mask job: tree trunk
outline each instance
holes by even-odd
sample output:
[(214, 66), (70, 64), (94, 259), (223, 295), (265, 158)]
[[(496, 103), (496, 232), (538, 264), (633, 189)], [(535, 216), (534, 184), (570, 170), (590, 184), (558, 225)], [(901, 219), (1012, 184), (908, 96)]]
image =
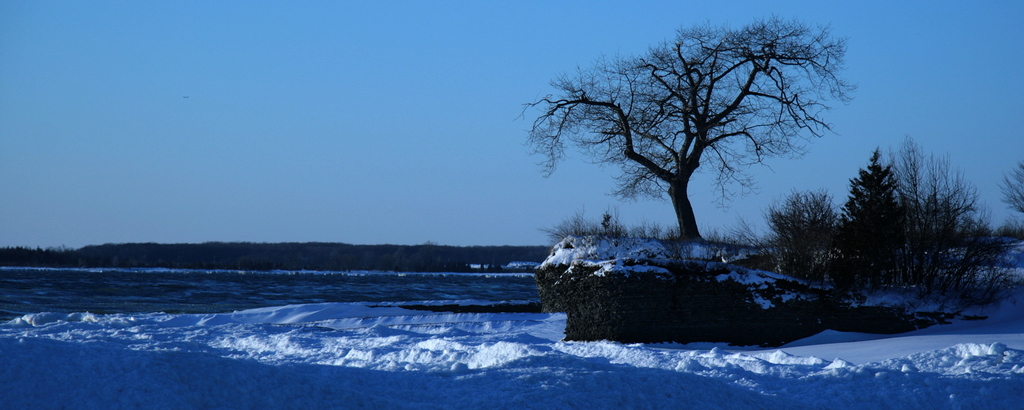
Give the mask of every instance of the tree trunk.
[(687, 183), (671, 183), (668, 192), (670, 198), (671, 198), (679, 226), (680, 234), (680, 238), (686, 240), (692, 240), (701, 238), (692, 207), (687, 194)]

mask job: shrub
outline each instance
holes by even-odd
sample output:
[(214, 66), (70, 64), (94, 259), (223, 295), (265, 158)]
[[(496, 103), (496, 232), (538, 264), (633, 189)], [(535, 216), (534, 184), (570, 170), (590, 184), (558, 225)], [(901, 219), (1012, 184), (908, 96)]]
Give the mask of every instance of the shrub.
[(898, 190), (900, 201), (906, 212), (904, 227), (905, 242), (900, 252), (897, 268), (898, 272), (889, 285), (916, 287), (922, 296), (955, 296), (970, 304), (993, 302), (1011, 281), (1010, 273), (1003, 264), (1003, 258), (1010, 245), (1009, 241), (993, 238), (979, 209), (977, 190), (965, 180), (960, 172), (951, 169), (947, 158), (926, 157), (912, 140), (907, 139), (899, 151), (895, 153), (893, 166), (899, 185)]
[(1024, 221), (1018, 220), (1007, 220), (1004, 224), (997, 228), (993, 233), (996, 236), (1001, 237), (1012, 238), (1020, 240), (1024, 240)]
[(585, 217), (585, 212), (582, 208), (572, 216), (564, 220), (552, 228), (542, 228), (541, 231), (547, 234), (552, 243), (556, 243), (568, 236), (588, 236), (593, 235), (625, 237), (630, 231), (619, 221), (619, 215), (617, 210), (608, 210), (604, 212), (600, 221), (591, 220)]
[(770, 257), (770, 268), (782, 273), (816, 282), (850, 288), (886, 288), (916, 291), (919, 297), (959, 306), (987, 304), (1000, 300), (1016, 281), (1004, 259), (1009, 249), (1017, 243), (1013, 238), (1024, 237), (1024, 223), (1010, 223), (994, 233), (989, 229), (979, 205), (976, 189), (950, 167), (947, 159), (924, 155), (916, 144), (908, 139), (899, 150), (891, 154), (891, 161), (884, 165), (877, 150), (873, 155), (869, 166), (851, 181), (851, 193), (839, 217), (832, 207), (831, 198), (823, 191), (794, 192), (768, 209), (766, 216), (769, 231), (764, 243)]
[(838, 218), (830, 195), (822, 189), (818, 191), (793, 192), (780, 203), (773, 204), (768, 210), (766, 215), (769, 233), (765, 241), (775, 269), (781, 273), (819, 283), (825, 283), (834, 255), (831, 244), (836, 231)]

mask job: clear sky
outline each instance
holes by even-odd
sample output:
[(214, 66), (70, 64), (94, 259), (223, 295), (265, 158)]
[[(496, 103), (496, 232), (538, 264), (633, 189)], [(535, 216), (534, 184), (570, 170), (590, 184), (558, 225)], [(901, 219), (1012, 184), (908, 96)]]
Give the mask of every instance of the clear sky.
[(0, 246), (71, 246), (119, 242), (294, 241), (415, 244), (429, 241), (453, 245), (547, 245), (542, 229), (582, 209), (593, 218), (615, 206), (625, 222), (675, 223), (668, 201), (623, 202), (611, 196), (615, 169), (592, 164), (576, 152), (546, 179), (524, 143), (534, 112), (521, 119), (522, 106), (553, 91), (548, 82), (560, 73), (591, 64), (599, 55), (634, 55), (674, 35), (675, 29), (706, 23), (736, 27), (772, 15), (832, 26), (834, 35), (849, 38), (845, 78), (859, 86), (850, 104), (839, 104), (826, 117), (838, 134), (816, 140), (802, 159), (774, 159), (755, 170), (759, 193), (735, 198), (724, 208), (717, 207), (709, 176), (698, 176), (690, 190), (698, 221), (704, 230), (734, 225), (739, 216), (760, 224), (765, 207), (794, 189), (827, 189), (842, 203), (850, 180), (876, 147), (895, 147), (909, 134), (927, 151), (946, 156), (976, 185), (996, 225), (1012, 215), (1000, 199), (998, 180), (1024, 157), (1024, 1), (626, 1), (193, 2), (0, 1)]

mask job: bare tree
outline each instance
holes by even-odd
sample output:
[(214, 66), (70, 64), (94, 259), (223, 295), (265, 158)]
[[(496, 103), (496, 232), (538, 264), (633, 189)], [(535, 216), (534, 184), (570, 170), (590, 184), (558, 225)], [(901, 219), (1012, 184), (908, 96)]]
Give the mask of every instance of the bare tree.
[(534, 122), (528, 140), (535, 153), (545, 154), (544, 171), (550, 174), (564, 154), (567, 142), (574, 144), (597, 163), (614, 163), (621, 167), (616, 194), (627, 199), (639, 196), (662, 197), (665, 192), (673, 203), (682, 238), (691, 239), (701, 237), (688, 195), (689, 180), (703, 162), (713, 170), (723, 199), (731, 195), (726, 185), (737, 182), (744, 190), (753, 187), (746, 167), (772, 156), (801, 155), (809, 137), (821, 137), (830, 127), (822, 117), (828, 99), (847, 101), (854, 87), (838, 77), (845, 53), (845, 40), (833, 38), (828, 27), (813, 28), (799, 22), (770, 18), (736, 30), (706, 26), (680, 30), (674, 41), (655, 46), (639, 57), (598, 60), (594, 67), (556, 78), (552, 83), (559, 96), (548, 96), (526, 106), (540, 108), (543, 112)]
[(794, 191), (780, 203), (771, 205), (766, 214), (769, 231), (766, 242), (774, 267), (778, 272), (820, 283), (826, 281), (834, 255), (832, 243), (839, 221), (839, 216), (835, 210), (831, 196), (825, 190), (800, 192)]
[(1014, 170), (1004, 176), (1001, 186), (1002, 192), (1004, 196), (1004, 201), (1014, 210), (1024, 214), (1024, 161), (1021, 161)]
[(1004, 258), (1010, 242), (992, 237), (980, 207), (976, 188), (965, 179), (960, 171), (952, 169), (947, 158), (924, 155), (919, 146), (908, 137), (898, 152), (893, 153), (893, 170), (896, 176), (900, 201), (905, 210), (905, 243), (898, 266), (899, 273), (890, 285), (908, 285), (917, 287), (923, 295), (954, 295), (966, 303), (987, 303), (998, 299), (1011, 281), (1010, 271), (1006, 269)]

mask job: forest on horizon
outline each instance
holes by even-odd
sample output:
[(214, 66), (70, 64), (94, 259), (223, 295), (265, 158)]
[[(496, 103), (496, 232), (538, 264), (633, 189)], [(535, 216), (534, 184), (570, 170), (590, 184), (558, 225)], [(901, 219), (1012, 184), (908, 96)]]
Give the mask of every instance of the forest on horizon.
[(0, 266), (25, 267), (150, 268), (199, 269), (221, 269), (258, 271), (277, 270), (359, 271), (438, 272), (511, 272), (532, 271), (533, 267), (528, 263), (521, 266), (507, 266), (514, 262), (541, 262), (550, 250), (544, 246), (451, 246), (431, 244), (413, 245), (357, 245), (341, 243), (278, 243), (208, 242), (199, 244), (172, 244), (138, 243), (91, 245), (77, 249), (12, 247), (0, 248)]

